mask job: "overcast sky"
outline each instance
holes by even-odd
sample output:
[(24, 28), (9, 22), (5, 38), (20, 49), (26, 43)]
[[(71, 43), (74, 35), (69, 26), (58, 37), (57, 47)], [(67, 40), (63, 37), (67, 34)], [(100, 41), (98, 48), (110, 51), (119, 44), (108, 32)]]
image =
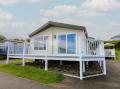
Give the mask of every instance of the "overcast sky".
[(45, 23), (50, 20), (53, 21), (69, 23), (79, 25), (85, 26), (88, 32), (88, 35), (95, 38), (100, 39), (106, 40), (115, 35), (116, 35), (120, 34), (120, 0), (0, 0), (0, 34), (4, 35), (9, 38), (27, 38), (28, 34), (35, 30)]

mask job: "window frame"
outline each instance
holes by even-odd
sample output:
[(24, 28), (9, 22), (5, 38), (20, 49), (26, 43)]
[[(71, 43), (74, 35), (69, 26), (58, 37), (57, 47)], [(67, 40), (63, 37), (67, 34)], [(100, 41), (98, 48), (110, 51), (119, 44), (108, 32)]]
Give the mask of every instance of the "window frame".
[[(72, 32), (70, 33), (61, 33), (57, 34), (57, 52), (59, 54), (77, 54), (78, 50), (77, 51), (78, 47), (78, 39), (77, 41), (78, 37), (76, 32)], [(67, 43), (68, 44), (67, 36), (71, 34), (75, 34), (76, 38), (75, 36), (76, 43), (75, 41), (76, 50), (75, 48), (75, 53), (68, 53), (68, 49), (67, 51), (68, 47)], [(59, 36), (61, 35), (65, 35), (66, 37), (66, 52), (64, 53), (60, 53), (58, 52), (59, 50)]]
[[(39, 36), (35, 36), (34, 39), (34, 50), (36, 51), (45, 50), (46, 49), (45, 45), (46, 47), (44, 39), (46, 37), (50, 37), (47, 35), (41, 35)], [(35, 49), (35, 43), (37, 37), (40, 38), (38, 37), (42, 37), (43, 42), (44, 41), (43, 45), (44, 43), (44, 47), (42, 48), (41, 49), (39, 45), (38, 45), (40, 42), (41, 41), (37, 41), (37, 45), (39, 47), (36, 47), (38, 49)]]

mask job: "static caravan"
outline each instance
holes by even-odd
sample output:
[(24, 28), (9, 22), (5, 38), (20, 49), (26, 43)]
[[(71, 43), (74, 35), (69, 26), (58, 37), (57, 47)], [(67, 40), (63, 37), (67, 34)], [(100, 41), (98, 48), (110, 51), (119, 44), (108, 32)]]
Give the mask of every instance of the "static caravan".
[[(104, 43), (102, 40), (90, 39), (89, 39), (86, 28), (84, 26), (80, 26), (69, 24), (55, 22), (49, 21), (48, 22), (29, 35), (30, 39), (30, 41), (29, 43), (24, 41), (25, 42), (17, 42), (19, 43), (23, 43), (21, 47), (18, 43), (16, 47), (13, 46), (16, 46), (15, 44), (13, 45), (13, 42), (9, 42), (8, 49), (8, 55), (6, 63), (7, 63), (9, 62), (9, 58), (22, 58), (23, 60), (23, 67), (25, 64), (25, 59), (35, 59), (44, 60), (45, 62), (45, 69), (47, 72), (49, 63), (48, 61), (50, 60), (55, 61), (53, 60), (68, 61), (74, 61), (79, 62), (79, 67), (80, 71), (79, 72), (79, 76), (73, 76), (81, 79), (96, 76), (102, 75), (106, 75), (106, 65), (104, 47)], [(86, 62), (90, 62), (91, 61), (97, 61), (100, 67), (102, 72), (99, 74), (97, 74), (85, 76), (82, 74), (85, 72), (85, 68)], [(13, 51), (18, 48), (17, 47), (23, 49), (22, 53), (18, 53), (17, 51)]]

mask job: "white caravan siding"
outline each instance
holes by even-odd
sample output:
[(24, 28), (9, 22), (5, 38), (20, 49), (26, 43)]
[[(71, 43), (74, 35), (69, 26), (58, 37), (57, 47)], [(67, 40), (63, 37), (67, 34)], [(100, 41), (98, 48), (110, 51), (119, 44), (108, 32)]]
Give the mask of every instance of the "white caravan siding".
[[(80, 39), (82, 39), (86, 38), (84, 31), (82, 30), (71, 29), (58, 27), (51, 27), (49, 28), (48, 28), (45, 30), (39, 33), (31, 38), (31, 46), (32, 50), (34, 53), (35, 54), (44, 54), (45, 52), (45, 50), (34, 50), (34, 37), (39, 36), (49, 36), (49, 38), (48, 45), (49, 45), (48, 49), (48, 53), (51, 54), (57, 54), (58, 50), (57, 45), (58, 44), (57, 41), (57, 35), (62, 34), (76, 33), (77, 35), (77, 53), (79, 53), (79, 51)], [(53, 37), (56, 36), (56, 38)]]

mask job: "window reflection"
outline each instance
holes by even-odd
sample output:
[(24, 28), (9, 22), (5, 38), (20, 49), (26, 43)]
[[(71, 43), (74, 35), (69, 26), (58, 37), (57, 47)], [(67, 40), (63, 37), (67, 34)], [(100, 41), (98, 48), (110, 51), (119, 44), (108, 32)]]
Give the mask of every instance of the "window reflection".
[(58, 53), (66, 53), (66, 35), (59, 35), (58, 38)]
[(67, 53), (73, 54), (76, 53), (76, 35), (74, 34), (70, 34), (68, 35), (67, 36)]
[(63, 35), (59, 35), (58, 38), (58, 53), (62, 53), (75, 54), (76, 52), (76, 34), (67, 34)]

